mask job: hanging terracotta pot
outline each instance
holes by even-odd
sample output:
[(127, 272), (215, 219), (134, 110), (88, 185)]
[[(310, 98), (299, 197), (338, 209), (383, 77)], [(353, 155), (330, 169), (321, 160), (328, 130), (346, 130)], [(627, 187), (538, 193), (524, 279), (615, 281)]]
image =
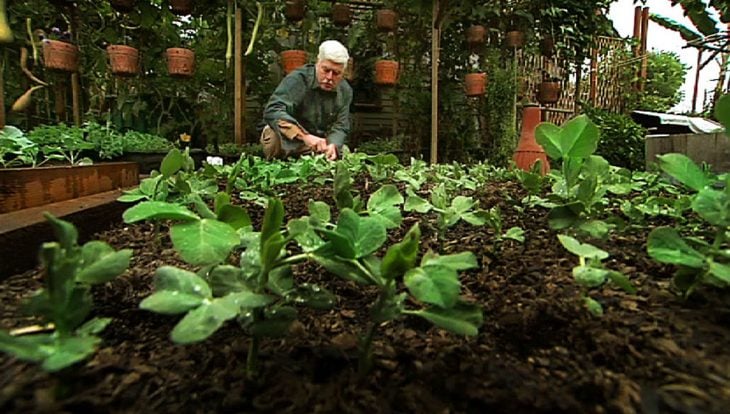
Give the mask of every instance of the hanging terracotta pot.
[(305, 12), (305, 0), (287, 0), (285, 4), (285, 16), (289, 21), (296, 22), (300, 21), (304, 18)]
[(554, 39), (552, 35), (546, 35), (541, 38), (539, 45), (540, 49), (542, 55), (546, 57), (552, 57), (555, 52), (555, 43)]
[(123, 13), (127, 13), (133, 10), (136, 2), (136, 0), (110, 0), (111, 7), (115, 10)]
[(394, 10), (388, 9), (381, 9), (376, 11), (376, 26), (379, 31), (384, 32), (391, 32), (396, 29), (398, 16)]
[(486, 28), (481, 25), (473, 25), (466, 29), (466, 38), (467, 44), (471, 47), (476, 47), (484, 45), (486, 38)]
[(522, 31), (516, 30), (511, 30), (506, 33), (505, 38), (505, 42), (508, 48), (520, 48), (524, 45), (525, 41), (525, 35)]
[(537, 98), (539, 103), (546, 104), (554, 104), (558, 102), (560, 97), (561, 91), (561, 83), (557, 81), (544, 81), (538, 84)]
[(70, 43), (57, 40), (47, 39), (43, 41), (43, 50), (44, 66), (49, 69), (70, 72), (75, 72), (78, 70), (79, 56), (79, 51), (77, 46)]
[(398, 61), (386, 60), (379, 60), (374, 63), (375, 71), (375, 84), (383, 86), (394, 86), (397, 82), (399, 67)]
[(171, 12), (177, 15), (188, 15), (192, 13), (193, 4), (193, 0), (170, 0), (170, 8)]
[(465, 92), (466, 96), (473, 97), (485, 95), (486, 89), (487, 73), (470, 73), (465, 75), (464, 81), (465, 85)]
[(541, 174), (544, 175), (550, 171), (550, 166), (544, 149), (536, 142), (535, 135), (535, 130), (537, 126), (541, 121), (542, 111), (540, 107), (533, 105), (526, 105), (523, 110), (521, 134), (518, 146), (514, 153), (513, 158), (517, 167), (529, 172), (537, 161), (541, 161)]
[(193, 76), (195, 67), (195, 54), (192, 50), (184, 48), (168, 48), (166, 51), (166, 56), (168, 72), (170, 76), (184, 78), (188, 78)]
[(111, 71), (114, 74), (120, 76), (133, 76), (139, 73), (139, 51), (134, 47), (123, 45), (108, 45), (107, 50)]
[(287, 74), (300, 67), (307, 63), (307, 52), (302, 50), (286, 50), (280, 53), (283, 70)]
[(332, 18), (334, 25), (340, 27), (344, 27), (350, 24), (352, 15), (350, 7), (346, 4), (339, 3), (332, 6)]

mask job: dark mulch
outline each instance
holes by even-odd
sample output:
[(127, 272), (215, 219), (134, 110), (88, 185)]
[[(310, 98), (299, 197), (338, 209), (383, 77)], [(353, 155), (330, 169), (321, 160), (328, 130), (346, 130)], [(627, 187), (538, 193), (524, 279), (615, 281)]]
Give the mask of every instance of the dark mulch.
[[(481, 268), (463, 274), (465, 296), (483, 305), (485, 322), (477, 338), (463, 338), (436, 329), (420, 319), (407, 318), (380, 327), (375, 344), (376, 367), (366, 379), (357, 378), (356, 338), (366, 326), (375, 291), (339, 280), (312, 264), (299, 265), (294, 272), (301, 281), (318, 282), (338, 294), (339, 302), (331, 311), (302, 310), (289, 338), (264, 341), (261, 357), (262, 371), (258, 384), (245, 381), (244, 370), (248, 339), (235, 324), (228, 324), (203, 344), (176, 346), (167, 337), (178, 318), (158, 315), (137, 309), (139, 302), (151, 292), (153, 271), (163, 263), (185, 267), (167, 241), (159, 248), (153, 241), (151, 225), (118, 226), (97, 236), (115, 246), (134, 249), (133, 267), (121, 277), (95, 291), (98, 314), (115, 318), (103, 335), (103, 346), (93, 358), (55, 377), (5, 355), (0, 356), (0, 411), (8, 413), (50, 412), (190, 412), (485, 413), (489, 412), (540, 413), (568, 412), (575, 413), (727, 413), (730, 406), (730, 300), (720, 292), (703, 291), (687, 302), (670, 291), (671, 268), (651, 261), (646, 254), (646, 233), (620, 233), (600, 245), (612, 254), (605, 265), (628, 275), (640, 292), (631, 296), (608, 286), (591, 293), (606, 308), (604, 317), (592, 317), (582, 305), (581, 289), (572, 279), (571, 270), (578, 260), (564, 250), (548, 227), (544, 210), (516, 211), (508, 200), (519, 200), (523, 192), (513, 183), (493, 183), (477, 192), (483, 207), (501, 206), (505, 229), (516, 225), (526, 230), (525, 244), (508, 241), (495, 246), (492, 230), (459, 224), (449, 230), (442, 245), (445, 253), (471, 250), (480, 258)], [(20, 300), (41, 283), (38, 269), (8, 278), (0, 284), (0, 326), (7, 329), (31, 324), (34, 320), (20, 317)], [(309, 197), (331, 200), (330, 189), (290, 189), (285, 199), (288, 219), (304, 214)], [(432, 216), (409, 215), (392, 240), (396, 240), (416, 221), (424, 218), (422, 250), (439, 248)], [(261, 210), (250, 205), (252, 217), (258, 221), (263, 215)], [(53, 397), (62, 388), (66, 396)]]

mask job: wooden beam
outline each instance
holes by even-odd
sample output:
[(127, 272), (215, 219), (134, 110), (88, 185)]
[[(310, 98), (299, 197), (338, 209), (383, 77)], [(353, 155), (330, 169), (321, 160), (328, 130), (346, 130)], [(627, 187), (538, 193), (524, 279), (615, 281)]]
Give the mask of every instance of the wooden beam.
[(0, 129), (5, 128), (5, 112), (4, 89), (4, 83), (5, 51), (3, 47), (3, 50), (0, 50), (0, 59), (2, 59), (2, 62), (0, 62)]
[(433, 0), (432, 27), (432, 38), (431, 85), (432, 92), (431, 115), (431, 140), (430, 163), (435, 165), (438, 161), (438, 76), (438, 72), (440, 45), (440, 25), (438, 24), (439, 0)]
[(242, 145), (244, 141), (244, 126), (245, 96), (245, 80), (243, 70), (243, 40), (242, 36), (243, 28), (243, 19), (241, 7), (237, 7), (235, 11), (235, 25), (234, 32), (235, 32), (234, 63), (234, 121), (235, 141), (236, 145)]
[(591, 51), (591, 55), (589, 81), (589, 100), (593, 106), (596, 106), (597, 100), (598, 76), (598, 47), (594, 47)]
[[(71, 78), (72, 100), (72, 108), (74, 123), (77, 127), (80, 127), (82, 122), (81, 115), (81, 101), (80, 78), (79, 72), (82, 68), (79, 68), (79, 71), (72, 73)], [(76, 37), (79, 32), (80, 21), (78, 14), (78, 10), (75, 4), (73, 3), (70, 5), (72, 17), (70, 22), (72, 35)]]
[(645, 83), (647, 76), (648, 62), (647, 49), (648, 31), (649, 13), (649, 7), (645, 7), (642, 9), (641, 24), (641, 48), (640, 52), (642, 57), (641, 62), (641, 66), (639, 84), (639, 90), (643, 91)]

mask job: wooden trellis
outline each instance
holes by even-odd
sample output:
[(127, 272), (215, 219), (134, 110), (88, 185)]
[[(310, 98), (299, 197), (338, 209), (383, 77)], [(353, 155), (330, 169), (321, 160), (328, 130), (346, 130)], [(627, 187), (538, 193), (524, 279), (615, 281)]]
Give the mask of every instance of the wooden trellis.
[(588, 69), (582, 72), (580, 91), (576, 92), (576, 76), (560, 65), (558, 56), (548, 58), (536, 53), (526, 53), (518, 49), (516, 53), (518, 80), (518, 88), (521, 92), (519, 98), (524, 102), (537, 102), (537, 86), (542, 80), (543, 72), (547, 72), (550, 76), (560, 78), (562, 86), (562, 93), (558, 103), (546, 106), (547, 120), (560, 124), (572, 116), (579, 108), (576, 104), (576, 100), (589, 103), (594, 106), (614, 112), (621, 112), (624, 108), (624, 97), (626, 88), (630, 88), (623, 76), (629, 65), (635, 71), (639, 69), (640, 59), (631, 57), (629, 43), (624, 39), (601, 36), (597, 38), (596, 45), (591, 54)]

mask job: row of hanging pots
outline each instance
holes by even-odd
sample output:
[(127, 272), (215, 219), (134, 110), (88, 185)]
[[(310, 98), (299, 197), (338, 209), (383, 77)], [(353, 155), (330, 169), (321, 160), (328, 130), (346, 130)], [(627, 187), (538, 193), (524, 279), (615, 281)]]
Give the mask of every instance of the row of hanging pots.
[[(193, 0), (169, 0), (170, 8), (171, 12), (178, 15), (187, 15), (191, 14), (193, 6)], [(110, 0), (110, 4), (113, 9), (120, 12), (125, 13), (131, 12), (136, 4), (136, 0)]]
[[(47, 69), (68, 72), (77, 72), (79, 63), (79, 51), (77, 46), (70, 43), (56, 40), (44, 40), (43, 47), (44, 64)], [(106, 48), (112, 73), (119, 76), (135, 76), (139, 71), (139, 50), (133, 47), (124, 45), (110, 45)], [(194, 72), (195, 53), (191, 50), (184, 48), (167, 48), (166, 57), (168, 72), (172, 77), (191, 77)]]
[[(484, 45), (486, 40), (487, 29), (481, 25), (471, 25), (465, 32), (467, 44), (471, 47), (474, 48)], [(524, 46), (525, 42), (525, 36), (524, 32), (517, 30), (512, 30), (505, 33), (505, 44), (510, 48), (520, 48)], [(541, 39), (539, 43), (541, 54), (547, 57), (553, 57), (555, 50), (555, 42), (552, 35), (544, 35)]]
[[(379, 85), (386, 86), (392, 86), (397, 83), (399, 66), (398, 62), (390, 60), (379, 60), (374, 63), (375, 73), (375, 77), (374, 82)], [(281, 62), (283, 70), (287, 74), (300, 67), (306, 64), (308, 60), (307, 52), (302, 50), (285, 50), (280, 53)], [(350, 58), (344, 75), (346, 80), (353, 80), (354, 76), (354, 59)]]

